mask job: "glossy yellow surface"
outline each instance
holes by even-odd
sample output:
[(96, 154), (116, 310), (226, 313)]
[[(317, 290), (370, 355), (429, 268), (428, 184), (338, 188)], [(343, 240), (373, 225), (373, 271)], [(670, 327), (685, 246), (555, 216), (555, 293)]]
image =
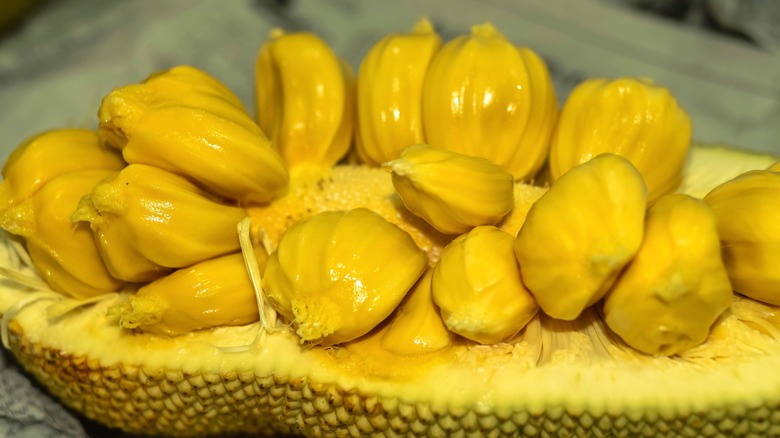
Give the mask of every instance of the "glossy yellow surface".
[(50, 180), (60, 175), (76, 171), (95, 169), (107, 169), (120, 170), (125, 164), (120, 154), (115, 151), (101, 146), (96, 132), (82, 129), (57, 129), (34, 135), (24, 141), (14, 149), (3, 166), (2, 171), (3, 180), (0, 186), (0, 210), (10, 207), (32, 196)]
[(70, 217), (81, 197), (92, 189), (97, 183), (115, 172), (111, 170), (82, 170), (70, 172), (50, 179), (31, 197), (0, 214), (0, 223), (4, 229), (25, 238), (27, 249), (37, 271), (53, 290), (79, 298), (84, 298), (118, 290), (124, 284), (110, 275), (101, 257), (89, 226), (83, 223), (75, 224), (71, 222)]
[(514, 248), (524, 284), (532, 293), (544, 312), (556, 319), (574, 320), (585, 308), (595, 303), (605, 295), (623, 268), (638, 250), (642, 240), (647, 194), (641, 175), (627, 159), (613, 154), (602, 154), (572, 169), (552, 184), (550, 188), (531, 208), (524, 223), (517, 236)]
[(271, 33), (269, 40), (263, 45), (258, 55), (255, 74), (257, 118), (260, 126), (291, 169), (304, 165), (327, 167), (334, 164), (345, 155), (350, 146), (355, 116), (355, 79), (351, 67), (334, 53), (324, 40), (311, 33), (286, 33), (276, 28)]
[(433, 299), (440, 308), (446, 326), (452, 331), (464, 337), (483, 344), (492, 344), (508, 340), (518, 333), (535, 315), (539, 307), (531, 294), (522, 283), (520, 272), (513, 250), (514, 236), (492, 226), (480, 226), (458, 237), (445, 248), (439, 262), (434, 268), (432, 286)]
[(713, 211), (721, 241), (723, 259), (734, 290), (757, 300), (780, 306), (780, 173), (762, 170), (754, 170), (743, 174), (713, 189), (704, 199)]
[(439, 307), (435, 303), (432, 296), (431, 281), (433, 271), (429, 269), (418, 281), (398, 307), (394, 314), (389, 318), (387, 327), (381, 334), (381, 349), (402, 356), (414, 356), (426, 354), (444, 349), (452, 345), (456, 337), (450, 332), (442, 319)]
[[(143, 286), (134, 294), (110, 310), (111, 315), (118, 316), (122, 327), (158, 334), (174, 336), (213, 327), (243, 325), (257, 321), (259, 316), (255, 294), (241, 253), (234, 253), (201, 262), (187, 268), (183, 268)], [(265, 265), (267, 254), (259, 245), (254, 252), (261, 272)]]
[(529, 180), (538, 172), (546, 157), (550, 139), (558, 111), (556, 96), (546, 65), (532, 50), (522, 47), (516, 47), (489, 23), (472, 27), (471, 34), (458, 36), (445, 44), (434, 57), (427, 74), (423, 94), (423, 126), (427, 143), (435, 147), (448, 149), (462, 154), (485, 157), (506, 169), (518, 180)]
[(499, 166), (484, 158), (468, 156), (420, 144), (406, 148), (398, 159), (385, 164), (391, 170), (393, 187), (408, 210), (420, 217), (442, 233), (451, 234), (461, 234), (478, 225), (496, 225), (514, 206), (513, 192), (514, 184), (512, 175)]
[(406, 147), (425, 142), (422, 119), (422, 95), (425, 78), (432, 58), (442, 45), (441, 38), (427, 19), (422, 19), (416, 23), (412, 32), (387, 35), (374, 45), (362, 60), (357, 79), (357, 101), (358, 105), (355, 149), (362, 162), (371, 165), (378, 165), (398, 157), (401, 151)]
[(99, 134), (103, 142), (122, 150), (123, 157), (129, 163), (151, 165), (190, 178), (215, 194), (247, 204), (268, 202), (286, 191), (289, 175), (280, 156), (271, 146), (269, 141), (232, 92), (206, 73), (189, 66), (179, 66), (153, 75), (140, 84), (133, 84), (115, 89), (104, 98), (99, 110)]
[(716, 320), (732, 302), (733, 294), (720, 252), (720, 244), (713, 214), (702, 200), (679, 194), (662, 196), (648, 211), (643, 242), (636, 256), (621, 275), (614, 287), (605, 298), (603, 311), (607, 325), (632, 347), (645, 353), (656, 355), (671, 355), (683, 352), (704, 342)]
[(308, 217), (291, 226), (283, 236), (276, 251), (271, 254), (263, 278), (263, 288), (274, 308), (292, 324), (301, 340), (326, 345), (349, 341), (365, 334), (389, 316), (427, 267), (428, 261), (425, 253), (418, 248), (408, 234), (370, 210), (359, 208), (345, 212), (325, 212)]
[(247, 215), (243, 209), (221, 203), (211, 195), (184, 178), (158, 168), (142, 164), (131, 164), (111, 178), (96, 185), (90, 193), (82, 198), (72, 217), (74, 221), (87, 221), (94, 233), (104, 260), (110, 272), (117, 278), (132, 282), (144, 282), (158, 278), (174, 268), (187, 267), (204, 260), (238, 250), (239, 243), (236, 225)]
[(778, 161), (773, 164), (766, 170), (768, 170), (776, 172), (780, 172), (780, 161)]
[(627, 158), (642, 174), (648, 189), (648, 197), (650, 202), (677, 189), (681, 185), (683, 168), (691, 143), (691, 119), (679, 105), (670, 91), (647, 80), (626, 77), (613, 80), (601, 79), (588, 79), (576, 87), (571, 93), (563, 107), (552, 142), (549, 158), (550, 175), (553, 181), (559, 178), (572, 168), (602, 153), (613, 153)]

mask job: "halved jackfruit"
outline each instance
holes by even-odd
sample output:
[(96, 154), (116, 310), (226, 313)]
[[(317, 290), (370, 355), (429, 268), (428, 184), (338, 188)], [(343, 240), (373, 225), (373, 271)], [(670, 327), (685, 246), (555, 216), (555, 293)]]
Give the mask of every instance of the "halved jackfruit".
[[(7, 282), (0, 284), (0, 303), (6, 344), (26, 369), (67, 405), (107, 425), (134, 433), (179, 436), (225, 435), (233, 433), (329, 436), (777, 436), (780, 432), (780, 324), (776, 308), (739, 296), (716, 323), (707, 342), (673, 357), (652, 357), (629, 348), (605, 327), (596, 307), (587, 308), (575, 321), (559, 321), (539, 313), (516, 337), (504, 343), (482, 346), (459, 338), (447, 347), (427, 354), (403, 356), (381, 349), (383, 327), (353, 342), (327, 348), (304, 345), (277, 320), (278, 333), (262, 331), (259, 324), (203, 330), (176, 337), (133, 334), (107, 323), (106, 310), (120, 298), (112, 293), (93, 306), (63, 314), (68, 307), (62, 296), (43, 291), (30, 294), (27, 287)], [(321, 182), (293, 183), (290, 189), (314, 193), (302, 201), (304, 212), (317, 200), (331, 203), (349, 190), (349, 179), (337, 180), (340, 172), (352, 176), (362, 174), (360, 168), (336, 168)], [(8, 240), (0, 250), (0, 263), (19, 277), (35, 275), (18, 244)], [(734, 157), (713, 153), (708, 160), (690, 163), (689, 175), (697, 175)], [(356, 198), (375, 199), (392, 190), (388, 179), (363, 188)], [(692, 191), (708, 192), (710, 188), (690, 178), (683, 185)], [(399, 215), (399, 211), (387, 206), (382, 214)], [(282, 217), (267, 223), (287, 220), (282, 209), (274, 211)], [(769, 158), (759, 168), (767, 168), (776, 158)]]

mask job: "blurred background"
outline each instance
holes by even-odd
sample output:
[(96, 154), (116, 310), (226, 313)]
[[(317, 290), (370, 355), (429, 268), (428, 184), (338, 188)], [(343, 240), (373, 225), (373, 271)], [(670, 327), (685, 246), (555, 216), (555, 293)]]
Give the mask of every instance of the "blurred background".
[[(115, 87), (143, 80), (153, 72), (181, 64), (196, 65), (231, 87), (251, 111), (255, 56), (272, 27), (316, 32), (357, 69), (365, 52), (386, 33), (410, 30), (415, 20), (427, 15), (445, 40), (470, 30), (470, 26), (489, 19), (514, 43), (530, 47), (548, 63), (561, 104), (574, 86), (587, 77), (637, 76), (650, 78), (673, 91), (694, 122), (694, 140), (780, 154), (780, 0), (497, 0), (482, 2), (476, 0), (380, 1), (343, 0), (326, 2), (239, 0), (228, 1), (186, 0), (0, 0), (0, 159), (4, 162), (11, 150), (30, 135), (57, 127), (97, 127), (97, 110), (103, 96)], [(26, 378), (8, 354), (0, 355), (0, 437), (80, 437), (119, 436), (64, 409)]]

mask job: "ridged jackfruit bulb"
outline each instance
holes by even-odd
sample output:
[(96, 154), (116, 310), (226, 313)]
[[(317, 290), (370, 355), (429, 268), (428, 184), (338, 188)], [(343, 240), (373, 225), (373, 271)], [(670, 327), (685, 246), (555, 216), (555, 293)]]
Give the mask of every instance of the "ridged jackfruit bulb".
[(720, 244), (713, 214), (703, 201), (686, 195), (675, 194), (662, 196), (648, 211), (642, 245), (636, 255), (605, 298), (603, 311), (607, 325), (632, 347), (647, 354), (658, 355), (674, 355), (701, 344), (706, 340), (715, 321), (732, 303), (733, 293), (720, 253)]
[(260, 126), (291, 169), (304, 165), (319, 167), (328, 167), (339, 161), (347, 152), (351, 143), (355, 113), (355, 79), (351, 66), (337, 56), (324, 40), (309, 32), (287, 33), (275, 28), (257, 56), (255, 76), (257, 117)]
[[(180, 269), (141, 287), (124, 301), (109, 309), (110, 314), (119, 318), (119, 322), (122, 327), (161, 335), (176, 336), (200, 330), (216, 327), (245, 325), (257, 321), (259, 317), (255, 293), (244, 263), (242, 253), (234, 253), (203, 261), (192, 266)], [(267, 259), (267, 252), (259, 245), (254, 252), (261, 272)]]
[(262, 282), (262, 286), (274, 308), (292, 324), (302, 341), (325, 345), (349, 341), (367, 333), (386, 318), (396, 307), (427, 267), (427, 256), (414, 243), (410, 236), (372, 211), (362, 208), (345, 212), (324, 212), (299, 221), (286, 231), (267, 263)]
[(574, 89), (565, 102), (552, 141), (549, 157), (550, 176), (554, 181), (577, 165), (603, 153), (613, 153), (627, 158), (642, 174), (648, 189), (648, 199), (651, 203), (661, 196), (676, 191), (682, 182), (682, 173), (691, 143), (692, 128), (690, 118), (669, 90), (655, 84), (651, 80), (625, 77), (613, 80), (601, 79), (588, 79)]
[(531, 180), (546, 160), (551, 135), (557, 118), (558, 104), (546, 64), (532, 51), (523, 47), (517, 47), (509, 41), (489, 22), (472, 28), (471, 34), (459, 36), (444, 44), (432, 60), (426, 76), (422, 100), (424, 133), (428, 144), (463, 154), (487, 158), (506, 169), (518, 180)]
[(433, 270), (432, 289), (434, 302), (439, 306), (446, 326), (452, 331), (464, 337), (483, 344), (493, 344), (508, 340), (517, 334), (535, 315), (539, 307), (531, 294), (522, 283), (519, 268), (513, 252), (514, 236), (492, 226), (480, 226), (458, 237), (445, 248), (439, 261)]
[(269, 141), (233, 93), (215, 79), (194, 67), (181, 66), (165, 71), (156, 73), (140, 84), (133, 84), (115, 89), (104, 98), (99, 110), (99, 132), (103, 142), (120, 149), (126, 162), (155, 166), (191, 179), (215, 194), (247, 204), (268, 202), (284, 192), (290, 178), (280, 155), (271, 147)]
[(161, 277), (174, 268), (188, 267), (198, 262), (239, 250), (239, 240), (235, 228), (247, 215), (242, 208), (225, 204), (184, 178), (161, 169), (143, 164), (131, 164), (117, 174), (95, 186), (92, 191), (81, 199), (72, 216), (74, 222), (88, 222), (93, 232), (106, 265), (114, 277), (130, 282), (145, 282)]
[(484, 158), (468, 156), (422, 144), (407, 148), (402, 152), (400, 157), (385, 164), (391, 170), (393, 187), (409, 211), (420, 217), (442, 233), (451, 234), (460, 234), (480, 225), (495, 225), (514, 207), (514, 184), (512, 175), (499, 166)]
[(714, 214), (721, 243), (723, 259), (732, 285), (735, 291), (757, 300), (780, 306), (780, 173), (764, 170), (755, 170), (743, 174), (715, 188), (705, 196), (704, 200), (710, 207)]
[(605, 295), (627, 263), (634, 257), (642, 242), (647, 193), (641, 174), (626, 158), (612, 154), (602, 154), (572, 169), (552, 184), (550, 188), (531, 208), (516, 238), (514, 249), (518, 261), (523, 282), (533, 295), (543, 311), (552, 317), (567, 320), (576, 319), (586, 307), (595, 303)]
[(427, 19), (422, 19), (416, 23), (412, 32), (387, 35), (372, 47), (361, 62), (357, 80), (357, 98), (358, 108), (356, 130), (356, 151), (362, 162), (375, 166), (397, 158), (404, 148), (425, 142), (422, 118), (422, 96), (425, 78), (432, 58), (443, 44), (441, 38)]

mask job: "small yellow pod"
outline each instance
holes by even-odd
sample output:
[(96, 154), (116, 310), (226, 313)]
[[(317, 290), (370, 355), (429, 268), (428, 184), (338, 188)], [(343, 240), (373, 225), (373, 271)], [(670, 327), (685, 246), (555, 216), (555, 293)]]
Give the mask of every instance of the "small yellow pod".
[(381, 339), (381, 345), (383, 349), (402, 356), (415, 356), (443, 350), (453, 344), (455, 337), (447, 328), (442, 319), (439, 307), (435, 303), (432, 297), (431, 282), (433, 271), (429, 269), (418, 281), (400, 304), (388, 323), (388, 327)]
[(0, 210), (10, 207), (32, 196), (51, 179), (70, 172), (95, 169), (119, 170), (126, 165), (120, 154), (113, 150), (101, 146), (96, 131), (81, 129), (58, 129), (41, 133), (26, 139), (9, 156), (2, 169), (3, 182), (0, 186)]
[(129, 163), (151, 165), (190, 178), (215, 194), (247, 204), (268, 202), (285, 191), (289, 180), (289, 175), (283, 161), (263, 133), (232, 92), (216, 80), (205, 73), (192, 67), (181, 66), (152, 75), (141, 84), (133, 84), (115, 89), (104, 98), (99, 110), (99, 132), (103, 142), (122, 150), (123, 157)]
[(407, 208), (442, 233), (451, 234), (461, 234), (478, 225), (494, 225), (510, 212), (514, 205), (514, 181), (512, 175), (499, 166), (484, 158), (468, 156), (445, 150), (435, 148), (422, 144), (406, 148), (399, 158), (384, 164), (391, 170), (393, 187)]
[(458, 237), (445, 248), (433, 271), (432, 292), (434, 301), (440, 308), (446, 326), (452, 331), (464, 337), (483, 344), (493, 344), (508, 340), (517, 334), (535, 315), (539, 307), (531, 294), (522, 283), (519, 267), (513, 252), (514, 239), (512, 235), (492, 226), (480, 226)]
[[(199, 330), (215, 327), (242, 325), (256, 322), (259, 318), (256, 296), (241, 253), (234, 253), (198, 263), (190, 267), (177, 270), (142, 287), (126, 301), (119, 303), (109, 310), (110, 314), (118, 316), (120, 325), (125, 328), (142, 330), (146, 332), (171, 336), (176, 336)], [(264, 270), (267, 254), (261, 247), (257, 247), (254, 252), (260, 270)]]
[(720, 243), (713, 214), (703, 201), (686, 195), (664, 195), (648, 210), (643, 242), (633, 261), (629, 264), (605, 299), (603, 308), (607, 325), (633, 348), (648, 354), (670, 356), (701, 344), (707, 339), (711, 326), (733, 301), (733, 293), (720, 253)]
[(448, 149), (462, 154), (487, 158), (510, 172), (516, 180), (531, 180), (546, 159), (553, 128), (557, 118), (558, 104), (547, 67), (541, 59), (530, 49), (513, 45), (490, 23), (472, 27), (471, 34), (457, 37), (445, 44), (434, 56), (426, 76), (422, 100), (424, 130), (427, 144)]
[(351, 143), (355, 113), (355, 78), (351, 67), (334, 53), (327, 43), (314, 34), (304, 32), (288, 34), (279, 29), (271, 31), (270, 39), (261, 47), (256, 64), (256, 99), (258, 123), (291, 169), (306, 164), (318, 167), (327, 167), (333, 165), (345, 155)]
[(81, 199), (72, 217), (73, 222), (87, 221), (93, 231), (105, 263), (114, 277), (130, 282), (147, 282), (166, 274), (170, 269), (186, 267), (202, 261), (238, 250), (239, 243), (236, 225), (247, 216), (243, 209), (221, 203), (211, 195), (182, 177), (158, 168), (141, 164), (131, 164), (110, 178), (95, 186), (92, 191)]
[(122, 287), (123, 282), (112, 277), (104, 264), (88, 225), (84, 223), (72, 224), (70, 217), (80, 198), (101, 181), (115, 172), (110, 170), (82, 170), (71, 172), (49, 179), (46, 184), (31, 197), (0, 214), (0, 222), (3, 228), (26, 239), (26, 246), (36, 270), (52, 289), (79, 298), (86, 298), (117, 290)]
[(262, 284), (270, 302), (280, 314), (292, 323), (302, 341), (328, 345), (349, 341), (365, 334), (389, 316), (418, 279), (425, 271), (428, 263), (426, 254), (418, 248), (408, 234), (370, 210), (359, 208), (345, 212), (330, 211), (317, 214), (302, 220), (290, 227), (281, 238), (277, 250), (272, 253), (266, 266)]
[(641, 172), (648, 190), (648, 201), (652, 202), (663, 194), (671, 193), (679, 187), (682, 181), (682, 172), (691, 142), (691, 119), (668, 90), (644, 79), (620, 78), (615, 80), (599, 79), (587, 79), (573, 90), (564, 105), (552, 141), (549, 157), (550, 177), (555, 181), (575, 166), (603, 153), (613, 153), (627, 158)]
[(780, 173), (766, 170), (753, 170), (745, 173), (717, 187), (705, 196), (704, 200), (713, 211), (721, 241), (722, 255), (733, 289), (740, 293), (757, 300), (780, 306)]
[(442, 44), (441, 38), (434, 30), (429, 20), (423, 19), (416, 23), (412, 32), (387, 35), (372, 47), (361, 62), (357, 80), (358, 118), (356, 126), (356, 151), (362, 162), (375, 166), (398, 157), (401, 151), (406, 147), (425, 142), (422, 120), (422, 95), (425, 78), (431, 60)]
[(642, 240), (647, 194), (642, 177), (634, 166), (625, 158), (612, 154), (602, 154), (572, 169), (556, 181), (532, 206), (515, 240), (514, 249), (519, 264), (523, 282), (532, 293), (544, 312), (555, 318), (573, 320), (587, 307), (593, 304), (605, 295), (620, 272), (638, 250)]

